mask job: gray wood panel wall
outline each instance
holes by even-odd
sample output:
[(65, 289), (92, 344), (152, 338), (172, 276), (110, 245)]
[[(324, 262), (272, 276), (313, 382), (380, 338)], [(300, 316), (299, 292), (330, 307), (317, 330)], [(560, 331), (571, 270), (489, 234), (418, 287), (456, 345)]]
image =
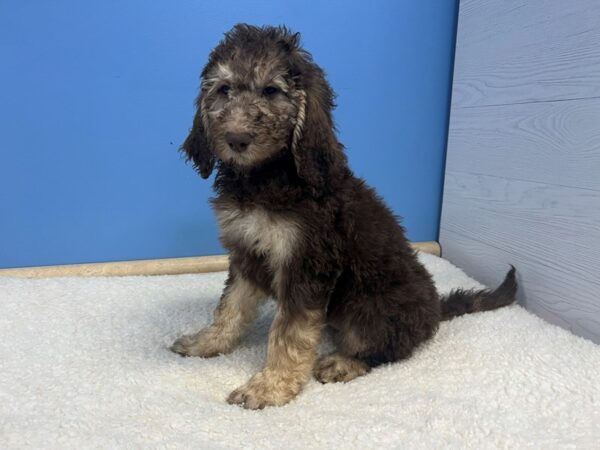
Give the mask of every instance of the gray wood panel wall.
[(443, 256), (483, 283), (493, 286), (500, 282), (510, 262), (517, 267), (521, 285), (519, 301), (531, 311), (584, 337), (600, 342), (600, 0), (461, 0), (460, 5), (440, 237)]

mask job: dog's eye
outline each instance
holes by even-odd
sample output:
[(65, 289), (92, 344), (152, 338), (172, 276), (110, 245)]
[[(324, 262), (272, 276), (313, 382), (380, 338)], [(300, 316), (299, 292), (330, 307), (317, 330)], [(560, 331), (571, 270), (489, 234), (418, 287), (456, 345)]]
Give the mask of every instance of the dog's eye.
[(277, 88), (273, 86), (268, 86), (263, 89), (262, 94), (267, 97), (273, 96), (275, 94), (279, 91), (278, 88)]
[(227, 85), (223, 85), (218, 89), (218, 93), (222, 94), (223, 95), (228, 95), (229, 92), (231, 88)]

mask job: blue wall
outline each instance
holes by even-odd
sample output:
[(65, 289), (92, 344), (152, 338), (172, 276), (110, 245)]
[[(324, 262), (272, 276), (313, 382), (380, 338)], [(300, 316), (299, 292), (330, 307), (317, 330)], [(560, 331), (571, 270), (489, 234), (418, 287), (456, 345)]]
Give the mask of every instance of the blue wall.
[(395, 211), (404, 218), (410, 240), (436, 240), (438, 231), (456, 9), (455, 1), (424, 0), (352, 1), (150, 1), (32, 1), (2, 0), (0, 12), (0, 267), (7, 267), (170, 257), (221, 253), (215, 221), (207, 204), (211, 183), (201, 180), (176, 152), (191, 124), (199, 73), (211, 48), (232, 25), (241, 21), (257, 24), (286, 24), (303, 34), (303, 42), (326, 71), (339, 99), (335, 117), (353, 169), (375, 186)]

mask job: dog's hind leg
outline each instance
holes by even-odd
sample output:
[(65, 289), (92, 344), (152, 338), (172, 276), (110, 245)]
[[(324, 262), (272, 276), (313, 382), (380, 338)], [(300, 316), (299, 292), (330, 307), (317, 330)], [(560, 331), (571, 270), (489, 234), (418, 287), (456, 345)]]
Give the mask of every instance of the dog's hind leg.
[(315, 365), (314, 371), (314, 375), (317, 380), (322, 383), (343, 382), (347, 382), (366, 374), (370, 371), (370, 367), (364, 362), (358, 359), (336, 352), (329, 355), (323, 356), (319, 358)]
[(322, 383), (347, 382), (366, 374), (370, 371), (369, 365), (365, 362), (355, 357), (357, 353), (365, 349), (365, 345), (357, 334), (351, 327), (343, 326), (335, 333), (335, 338), (339, 350), (328, 355), (321, 356), (317, 361), (314, 368), (313, 373), (316, 379)]
[(211, 357), (230, 352), (235, 348), (247, 327), (253, 322), (257, 315), (258, 308), (267, 298), (267, 294), (256, 285), (238, 275), (230, 273), (224, 291), (214, 314), (214, 320), (212, 324), (195, 334), (183, 336), (175, 341), (171, 348), (173, 352), (186, 356)]

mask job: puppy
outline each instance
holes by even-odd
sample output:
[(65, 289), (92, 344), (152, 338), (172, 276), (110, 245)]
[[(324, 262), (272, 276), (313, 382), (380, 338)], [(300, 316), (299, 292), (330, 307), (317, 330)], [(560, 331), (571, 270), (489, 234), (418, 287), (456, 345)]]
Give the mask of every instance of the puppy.
[[(203, 178), (208, 178), (216, 167), (214, 209), (220, 225), (222, 243), (230, 252), (229, 276), (212, 324), (194, 335), (179, 338), (171, 350), (185, 356), (211, 357), (232, 351), (257, 314), (258, 307), (269, 298), (275, 299), (278, 308), (269, 333), (267, 362), (263, 370), (229, 395), (228, 402), (252, 409), (285, 404), (295, 397), (313, 375), (322, 383), (347, 382), (370, 371), (375, 366), (408, 358), (416, 347), (433, 336), (440, 321), (465, 313), (492, 309), (513, 303), (517, 287), (513, 268), (497, 291), (454, 291), (447, 299), (440, 299), (429, 274), (419, 262), (394, 214), (365, 182), (353, 175), (335, 131), (332, 116), (334, 93), (310, 54), (300, 47), (298, 34), (281, 27), (257, 27), (237, 24), (212, 52), (203, 71), (193, 128), (181, 148)], [(324, 326), (334, 329), (337, 351), (319, 358), (316, 352)]]

